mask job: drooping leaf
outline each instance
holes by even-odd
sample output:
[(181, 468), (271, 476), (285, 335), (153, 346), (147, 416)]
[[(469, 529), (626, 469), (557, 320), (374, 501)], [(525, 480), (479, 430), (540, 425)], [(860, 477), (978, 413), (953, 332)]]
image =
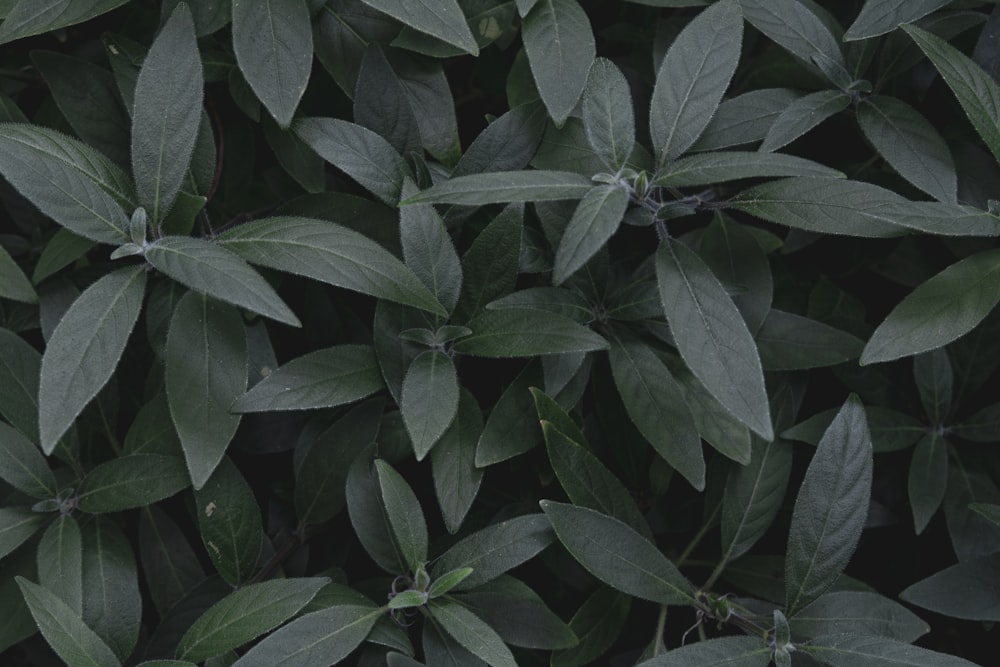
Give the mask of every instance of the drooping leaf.
[(12, 41), (24, 37), (52, 31), (86, 21), (96, 17), (124, 4), (128, 0), (19, 0), (10, 8), (0, 29), (0, 44)]
[(211, 561), (221, 576), (233, 586), (247, 581), (256, 567), (262, 541), (260, 510), (251, 488), (234, 464), (227, 458), (223, 458), (205, 485), (195, 492), (196, 514), (201, 536)]
[(540, 504), (550, 521), (561, 543), (579, 563), (603, 582), (621, 591), (640, 598), (666, 605), (680, 605), (693, 603), (692, 586), (677, 569), (653, 544), (622, 522), (593, 510), (543, 499)]
[(562, 283), (585, 264), (608, 241), (618, 228), (629, 202), (629, 196), (624, 188), (614, 185), (605, 185), (596, 187), (587, 192), (578, 205), (564, 232), (556, 251), (553, 270), (553, 284), (558, 285)]
[(430, 616), (452, 637), (461, 645), (492, 667), (516, 667), (516, 663), (510, 651), (493, 629), (466, 607), (446, 597), (429, 601)]
[(83, 556), (82, 537), (79, 525), (71, 515), (62, 515), (50, 524), (39, 542), (36, 556), (37, 562), (38, 583), (64, 601), (73, 612), (78, 615), (82, 614), (83, 604)]
[(523, 357), (571, 352), (584, 352), (605, 349), (609, 346), (603, 337), (567, 318), (555, 314), (533, 309), (484, 310), (466, 324), (474, 333), (457, 341), (453, 347), (456, 353), (492, 358)]
[(892, 667), (902, 664), (911, 667), (975, 667), (974, 663), (959, 657), (884, 638), (861, 634), (838, 634), (816, 638), (802, 648), (831, 667)]
[(630, 89), (627, 80), (615, 64), (606, 58), (596, 58), (592, 63), (582, 98), (582, 112), (584, 129), (591, 147), (601, 158), (609, 169), (616, 171), (625, 165), (633, 152), (635, 141), (635, 120)]
[(438, 203), (477, 206), (496, 203), (581, 199), (595, 186), (584, 176), (571, 172), (540, 170), (521, 171), (500, 171), (454, 177), (433, 186), (405, 200), (401, 204)]
[(160, 224), (171, 208), (188, 170), (198, 134), (203, 96), (203, 75), (191, 12), (186, 3), (179, 3), (162, 29), (145, 57), (136, 82), (132, 122), (131, 164), (140, 204), (146, 208), (154, 225)]
[(451, 424), (431, 451), (430, 457), (435, 492), (445, 526), (450, 533), (457, 532), (478, 493), (484, 471), (475, 465), (476, 447), (483, 428), (483, 420), (480, 408), (474, 396), (465, 389), (460, 389), (458, 410)]
[(57, 492), (57, 484), (55, 476), (37, 447), (18, 431), (0, 421), (0, 478), (18, 490), (30, 496), (43, 499), (56, 497)]
[(258, 98), (282, 128), (288, 127), (308, 82), (312, 66), (313, 43), (309, 8), (304, 0), (232, 0), (232, 28), (233, 48), (240, 71)]
[(39, 392), (39, 430), (43, 452), (50, 454), (81, 411), (110, 379), (120, 359), (131, 331), (138, 317), (145, 290), (146, 275), (141, 267), (132, 267), (109, 273), (87, 288), (62, 317), (51, 336), (42, 359)]
[(758, 351), (742, 317), (723, 287), (699, 257), (677, 241), (668, 238), (656, 253), (656, 271), (661, 301), (676, 344), (683, 359), (695, 376), (716, 399), (746, 425), (767, 440), (773, 438), (773, 432)]
[(82, 511), (92, 513), (109, 513), (149, 505), (171, 496), (186, 488), (190, 483), (189, 472), (180, 458), (155, 454), (131, 454), (108, 461), (93, 468), (87, 475), (79, 491), (78, 506)]
[(650, 133), (660, 166), (678, 157), (691, 147), (705, 129), (722, 98), (736, 69), (741, 51), (743, 22), (739, 3), (735, 0), (722, 0), (704, 10), (682, 30), (667, 52), (658, 71), (652, 97), (650, 112)]
[(875, 635), (902, 642), (911, 643), (931, 630), (926, 623), (902, 605), (888, 598), (873, 592), (855, 591), (832, 591), (821, 596), (789, 620), (793, 631), (797, 636), (812, 637), (842, 633), (853, 633)]
[(757, 637), (734, 636), (706, 640), (669, 651), (651, 659), (638, 663), (637, 667), (764, 667), (770, 663), (771, 649)]
[(418, 2), (414, 3), (401, 2), (397, 0), (363, 0), (365, 4), (387, 14), (418, 31), (430, 35), (473, 55), (477, 55), (479, 51), (476, 41), (469, 28), (461, 8), (456, 0), (439, 0), (433, 3)]
[(910, 586), (900, 593), (901, 598), (910, 603), (950, 617), (981, 621), (997, 621), (1000, 617), (1000, 597), (997, 593), (996, 584), (1000, 575), (1000, 554), (992, 554), (960, 562), (934, 574)]
[(459, 386), (455, 367), (450, 357), (441, 351), (429, 350), (423, 352), (410, 364), (403, 382), (400, 409), (418, 461), (422, 460), (443, 435), (457, 415), (459, 403)]
[(774, 151), (790, 143), (816, 127), (824, 121), (848, 107), (851, 101), (850, 96), (838, 90), (821, 90), (801, 97), (789, 103), (777, 116), (766, 132), (759, 150), (765, 152)]
[(786, 609), (790, 618), (827, 590), (839, 577), (855, 549), (866, 520), (870, 498), (873, 465), (871, 440), (863, 407), (857, 397), (850, 397), (821, 439), (807, 471), (794, 506), (788, 542), (786, 564)]
[(844, 36), (845, 41), (861, 40), (878, 36), (891, 31), (902, 24), (908, 24), (949, 4), (949, 0), (866, 0), (865, 4), (852, 24), (847, 30)]
[(92, 521), (81, 524), (82, 550), (83, 620), (114, 652), (120, 660), (124, 661), (131, 655), (138, 641), (142, 617), (142, 603), (134, 554), (132, 547), (122, 530), (108, 518), (97, 517)]
[(763, 152), (718, 151), (709, 153), (686, 156), (667, 164), (657, 177), (654, 183), (666, 187), (692, 187), (748, 178), (807, 176), (833, 178), (840, 178), (844, 176), (841, 172), (818, 163), (791, 155)]

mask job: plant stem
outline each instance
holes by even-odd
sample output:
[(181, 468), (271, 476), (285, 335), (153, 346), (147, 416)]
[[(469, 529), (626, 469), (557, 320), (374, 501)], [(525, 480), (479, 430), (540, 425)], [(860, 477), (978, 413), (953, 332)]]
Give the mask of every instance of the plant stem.
[(660, 654), (660, 648), (663, 642), (663, 638), (667, 613), (667, 605), (662, 605), (659, 612), (653, 645), (653, 658)]

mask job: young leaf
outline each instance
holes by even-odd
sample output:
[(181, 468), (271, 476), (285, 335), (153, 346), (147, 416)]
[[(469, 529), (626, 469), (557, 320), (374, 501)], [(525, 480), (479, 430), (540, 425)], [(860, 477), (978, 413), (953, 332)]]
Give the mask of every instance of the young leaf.
[(407, 482), (388, 464), (381, 460), (376, 460), (375, 464), (380, 486), (382, 498), (391, 528), (404, 558), (411, 572), (416, 572), (427, 560), (428, 537), (424, 518), (419, 502)]
[(736, 0), (721, 0), (703, 11), (682, 30), (667, 52), (658, 70), (650, 108), (650, 133), (660, 166), (678, 157), (691, 147), (705, 129), (722, 98), (736, 69), (741, 51), (743, 22), (740, 5)]
[(742, 317), (723, 287), (699, 257), (677, 241), (668, 239), (656, 253), (656, 271), (661, 301), (677, 347), (683, 359), (695, 376), (716, 399), (746, 425), (767, 440), (774, 437), (758, 351)]
[(203, 74), (191, 13), (186, 3), (179, 3), (155, 40), (144, 60), (136, 82), (132, 124), (131, 164), (140, 204), (146, 208), (154, 225), (160, 224), (170, 210), (189, 168), (200, 124), (203, 95)]
[(109, 273), (86, 289), (65, 313), (50, 337), (42, 359), (39, 392), (39, 430), (43, 452), (50, 454), (81, 411), (110, 379), (120, 359), (131, 331), (138, 317), (145, 290), (146, 274), (141, 267), (133, 267)]
[(297, 410), (332, 407), (359, 400), (376, 392), (384, 386), (374, 351), (370, 346), (356, 345), (342, 345), (315, 351), (292, 360), (274, 371), (237, 400), (230, 408), (235, 412), (255, 412), (285, 410)]
[(1000, 301), (1000, 250), (987, 250), (970, 256), (953, 264), (916, 288), (895, 307), (870, 337), (861, 356), (861, 364), (879, 363), (931, 350), (945, 345), (966, 334), (979, 324)]
[(996, 582), (1000, 576), (1000, 554), (991, 554), (958, 563), (934, 574), (910, 586), (900, 593), (901, 599), (929, 610), (955, 618), (992, 622), (1000, 620), (1000, 597), (996, 592)]
[(458, 410), (451, 424), (431, 451), (430, 457), (435, 492), (445, 526), (451, 534), (457, 533), (477, 494), (485, 471), (475, 466), (476, 447), (483, 428), (482, 412), (474, 396), (466, 390), (460, 388)]
[(85, 624), (82, 618), (57, 596), (44, 588), (21, 577), (15, 578), (27, 603), (32, 615), (52, 649), (69, 665), (92, 665), (96, 667), (119, 667), (121, 664), (110, 648), (96, 633)]
[(875, 592), (851, 591), (835, 591), (824, 594), (789, 620), (793, 633), (797, 636), (812, 637), (842, 633), (851, 633), (875, 635), (910, 644), (931, 630), (930, 626), (902, 605)]
[(418, 31), (430, 35), (456, 47), (469, 54), (478, 55), (479, 51), (477, 43), (470, 30), (461, 8), (456, 0), (438, 0), (433, 3), (409, 3), (396, 0), (363, 0), (364, 4), (387, 14)]
[(202, 539), (212, 563), (221, 576), (232, 585), (237, 585), (248, 580), (256, 567), (262, 543), (261, 517), (260, 510), (251, 488), (234, 464), (224, 457), (205, 485), (199, 490), (195, 490), (196, 513)]
[(459, 176), (441, 182), (406, 199), (402, 204), (438, 203), (477, 206), (496, 203), (581, 199), (594, 187), (592, 182), (582, 175), (570, 172), (539, 170), (520, 171), (497, 171), (488, 173)]
[(57, 483), (54, 475), (37, 447), (18, 431), (0, 421), (0, 478), (21, 492), (33, 497), (42, 499), (55, 497), (57, 493)]
[(461, 645), (492, 667), (516, 667), (517, 665), (510, 651), (493, 629), (472, 612), (462, 605), (446, 598), (429, 601), (430, 616), (450, 635)]
[(821, 90), (804, 96), (791, 102), (781, 110), (768, 129), (759, 149), (763, 152), (772, 152), (790, 143), (816, 127), (824, 121), (848, 107), (851, 101), (850, 96), (838, 90)]
[(440, 627), (439, 623), (428, 617), (427, 621), (423, 625), (421, 641), (425, 659), (428, 665), (438, 665), (442, 667), (489, 667), (486, 663), (456, 641)]
[(485, 310), (467, 323), (473, 334), (458, 340), (452, 349), (459, 354), (494, 358), (521, 357), (572, 352), (584, 352), (607, 349), (608, 343), (603, 337), (567, 318), (555, 314), (533, 309), (503, 309), (499, 310)]
[(622, 522), (590, 509), (546, 500), (541, 500), (540, 504), (561, 542), (576, 560), (601, 581), (625, 593), (665, 605), (680, 605), (694, 603), (692, 586), (677, 569), (653, 544)]
[(666, 165), (659, 173), (654, 183), (666, 187), (693, 187), (749, 178), (805, 176), (832, 178), (844, 178), (843, 173), (813, 161), (790, 155), (748, 151), (719, 151), (683, 157)]
[(459, 402), (459, 387), (457, 375), (453, 362), (447, 354), (436, 350), (425, 350), (410, 364), (403, 382), (400, 409), (418, 461), (423, 459), (449, 427), (457, 414)]
[(284, 667), (311, 667), (318, 664), (333, 665), (348, 656), (368, 635), (375, 623), (384, 612), (371, 606), (337, 605), (301, 616), (264, 639), (234, 663), (231, 667), (255, 667), (263, 665), (280, 665)]
[(63, 600), (76, 615), (82, 614), (83, 600), (82, 534), (76, 520), (70, 515), (62, 515), (49, 525), (39, 542), (36, 557), (39, 584)]
[(592, 63), (582, 98), (582, 113), (584, 129), (591, 147), (601, 158), (609, 169), (616, 171), (624, 166), (633, 152), (635, 141), (635, 120), (631, 93), (627, 80), (615, 64), (606, 58), (598, 58)]
[(189, 288), (225, 302), (240, 306), (280, 322), (297, 327), (301, 325), (297, 317), (281, 299), (268, 282), (237, 255), (220, 245), (201, 238), (176, 236), (165, 236), (148, 245), (144, 257), (153, 267)]
[(310, 602), (319, 590), (331, 580), (325, 577), (310, 578), (278, 579), (249, 585), (234, 592), (205, 611), (190, 627), (180, 640), (176, 653), (179, 659), (198, 662), (240, 646), (273, 629), (297, 613)]
[(232, 0), (232, 30), (233, 48), (240, 71), (258, 98), (282, 128), (288, 127), (308, 82), (312, 66), (313, 44), (309, 8), (304, 0)]
[(24, 37), (56, 30), (89, 20), (124, 4), (128, 0), (18, 0), (15, 4), (10, 2), (4, 3), (9, 10), (0, 29), (0, 45)]
[(759, 638), (743, 636), (730, 636), (701, 641), (669, 651), (651, 659), (638, 663), (637, 667), (766, 667), (771, 662), (771, 649)]
[(175, 457), (156, 454), (132, 454), (113, 459), (97, 466), (88, 473), (79, 490), (78, 506), (82, 511), (96, 514), (114, 512), (149, 505), (171, 496), (186, 488), (191, 482), (183, 460)]
[(975, 667), (974, 663), (958, 657), (941, 653), (889, 639), (861, 634), (835, 634), (817, 638), (799, 648), (832, 667), (894, 667), (901, 664), (911, 667)]
[(902, 24), (908, 24), (927, 15), (949, 4), (949, 0), (867, 0), (855, 20), (847, 30), (844, 36), (845, 41), (863, 40), (881, 35), (890, 32)]
[(563, 234), (556, 251), (553, 269), (553, 284), (558, 286), (584, 265), (608, 241), (618, 228), (624, 215), (629, 202), (628, 192), (622, 187), (615, 185), (603, 185), (592, 188), (579, 203)]
[(786, 564), (786, 608), (788, 617), (792, 617), (831, 586), (841, 574), (856, 547), (866, 520), (870, 498), (873, 465), (871, 440), (863, 407), (857, 397), (851, 397), (843, 406), (821, 440), (807, 471), (794, 506), (788, 542)]

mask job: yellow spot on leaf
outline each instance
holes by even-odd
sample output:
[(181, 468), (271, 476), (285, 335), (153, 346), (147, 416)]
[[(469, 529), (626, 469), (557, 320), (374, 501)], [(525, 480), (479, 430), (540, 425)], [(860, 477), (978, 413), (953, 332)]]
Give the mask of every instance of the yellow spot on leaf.
[(205, 514), (207, 517), (211, 517), (217, 505), (213, 502), (209, 502), (205, 508)]
[(492, 40), (497, 38), (503, 33), (499, 23), (495, 17), (491, 16), (481, 19), (478, 25), (478, 31), (482, 37)]

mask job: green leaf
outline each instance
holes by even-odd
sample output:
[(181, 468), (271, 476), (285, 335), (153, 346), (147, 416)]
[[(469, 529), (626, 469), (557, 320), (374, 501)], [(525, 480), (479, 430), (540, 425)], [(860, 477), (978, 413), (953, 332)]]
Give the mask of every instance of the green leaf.
[(575, 107), (586, 84), (590, 68), (596, 54), (594, 37), (588, 17), (576, 0), (538, 0), (530, 11), (522, 14), (522, 40), (536, 85), (549, 114), (558, 125), (562, 125)]
[(224, 454), (240, 423), (241, 415), (230, 413), (230, 407), (246, 391), (248, 355), (243, 321), (237, 309), (194, 292), (188, 292), (175, 306), (168, 333), (165, 354), (165, 385), (172, 422), (180, 439), (191, 480), (196, 489), (202, 487)]
[(128, 0), (18, 0), (6, 15), (4, 22), (0, 26), (0, 44), (29, 36), (56, 30), (89, 20), (124, 4)]
[(858, 399), (852, 396), (844, 405), (820, 441), (799, 491), (793, 511), (786, 556), (786, 610), (791, 618), (835, 583), (849, 560), (857, 544), (866, 520), (870, 499), (873, 464), (871, 440), (863, 407)]
[(356, 457), (348, 470), (345, 492), (350, 521), (359, 542), (375, 563), (386, 572), (396, 575), (406, 572), (407, 568), (398, 545), (393, 534), (385, 508), (377, 475), (371, 457), (375, 449), (374, 445)]
[(959, 561), (969, 560), (1000, 551), (1000, 527), (980, 514), (969, 509), (973, 503), (1000, 503), (1000, 489), (979, 462), (963, 460), (953, 453), (949, 458), (948, 473), (949, 477), (944, 503), (945, 518), (952, 547)]
[(694, 375), (717, 400), (743, 423), (768, 441), (774, 436), (758, 352), (744, 320), (721, 284), (697, 255), (675, 240), (667, 239), (656, 253), (656, 273), (662, 305), (680, 354)]
[(948, 464), (947, 443), (939, 433), (931, 431), (918, 441), (911, 459), (907, 487), (914, 521), (915, 533), (921, 534), (941, 505), (947, 488), (948, 472)]
[(790, 143), (816, 127), (824, 121), (848, 107), (851, 102), (850, 96), (838, 90), (821, 90), (801, 97), (787, 104), (775, 118), (764, 136), (759, 150), (763, 152), (774, 151)]
[(910, 644), (931, 630), (930, 626), (902, 605), (888, 598), (873, 592), (853, 591), (833, 591), (821, 596), (790, 619), (791, 629), (796, 636), (811, 637), (844, 633), (875, 635)]
[(762, 152), (719, 151), (683, 157), (666, 165), (658, 174), (654, 184), (666, 187), (693, 187), (749, 178), (804, 176), (835, 178), (845, 177), (841, 172), (813, 161), (790, 155)]
[(547, 354), (559, 354), (569, 352), (584, 352), (607, 349), (608, 343), (603, 337), (567, 318), (555, 314), (533, 309), (503, 309), (499, 310), (485, 310), (466, 324), (474, 333), (455, 342), (453, 348), (455, 352), (465, 355), (497, 358), (514, 357), (528, 357)]
[(837, 365), (859, 357), (865, 342), (850, 334), (818, 321), (772, 308), (768, 314), (756, 336), (762, 364), (766, 370), (795, 370)]
[(941, 347), (927, 353), (919, 355), (914, 358), (914, 379), (923, 405), (927, 415), (935, 425), (944, 424), (950, 417), (954, 392), (954, 378), (953, 369), (947, 351)]
[[(919, 420), (907, 414), (876, 406), (866, 408), (867, 421), (873, 440), (873, 449), (875, 453), (881, 453), (905, 449), (915, 444), (926, 432), (926, 425)], [(814, 415), (780, 434), (785, 438), (806, 442), (813, 445), (817, 444), (837, 413), (835, 408)]]
[(168, 611), (206, 578), (205, 572), (186, 536), (166, 511), (157, 506), (143, 508), (140, 514), (138, 532), (140, 561), (154, 607), (161, 618), (165, 618)]
[(389, 522), (404, 559), (412, 572), (416, 572), (427, 560), (428, 538), (426, 524), (419, 502), (407, 482), (386, 461), (376, 460), (375, 464), (383, 502)]
[(703, 11), (684, 28), (671, 45), (658, 69), (650, 109), (650, 132), (654, 150), (659, 157), (658, 163), (662, 165), (677, 158), (692, 146), (705, 129), (720, 103), (738, 64), (742, 45), (743, 22), (739, 3), (735, 0), (721, 0)]
[(262, 121), (262, 128), (267, 142), (281, 166), (303, 189), (310, 193), (322, 193), (325, 189), (325, 163), (320, 157), (290, 130), (282, 129), (268, 117)]
[(0, 508), (0, 559), (9, 555), (34, 535), (47, 522), (48, 517), (43, 514), (35, 512), (28, 507), (6, 506)]
[(994, 524), (1000, 526), (1000, 504), (988, 503), (981, 503), (970, 503), (969, 508), (987, 519)]
[(911, 667), (975, 667), (974, 663), (958, 657), (879, 637), (849, 634), (839, 634), (830, 636), (818, 637), (808, 644), (799, 648), (832, 667), (894, 667), (900, 665)]
[(131, 454), (110, 460), (97, 466), (88, 473), (79, 490), (78, 506), (82, 511), (95, 514), (113, 512), (149, 505), (174, 495), (190, 485), (190, 477), (182, 459), (156, 454)]
[(309, 8), (304, 0), (232, 0), (232, 26), (233, 48), (240, 71), (255, 94), (282, 128), (288, 127), (308, 82), (312, 66), (313, 44)]
[(564, 436), (587, 451), (591, 449), (583, 432), (578, 424), (557, 401), (536, 387), (530, 387), (529, 390), (533, 399), (538, 418), (544, 430), (549, 429), (558, 431)]
[(552, 656), (552, 667), (580, 667), (591, 664), (606, 651), (617, 639), (627, 619), (631, 605), (631, 597), (621, 593), (614, 589), (602, 585), (591, 594), (570, 620), (570, 629), (579, 637), (579, 643), (574, 647), (554, 652)]
[(996, 584), (1000, 575), (1000, 554), (991, 554), (960, 562), (910, 586), (900, 593), (901, 598), (910, 603), (950, 617), (989, 622), (1000, 620), (1000, 597), (997, 593)]
[(83, 558), (82, 535), (78, 524), (71, 515), (62, 515), (49, 525), (38, 544), (36, 555), (38, 579), (40, 585), (63, 600), (75, 614), (81, 615), (83, 607)]
[(383, 12), (418, 31), (430, 35), (456, 47), (469, 54), (478, 55), (479, 49), (460, 6), (456, 0), (437, 0), (433, 2), (405, 2), (401, 0), (362, 0), (366, 5)]
[(189, 288), (225, 302), (240, 306), (280, 322), (297, 327), (301, 325), (298, 319), (265, 279), (236, 254), (219, 244), (200, 238), (176, 236), (166, 236), (148, 244), (145, 254), (146, 260), (158, 270)]
[(427, 592), (418, 590), (406, 590), (393, 595), (387, 606), (390, 609), (407, 609), (417, 607), (422, 607), (427, 604), (429, 595)]
[(744, 191), (729, 203), (732, 207), (772, 222), (814, 232), (876, 238), (904, 235), (908, 229), (947, 236), (1000, 236), (1000, 219), (972, 207), (935, 202), (913, 202), (881, 187), (858, 181), (811, 178), (790, 178), (760, 185)]
[(340, 345), (315, 351), (292, 360), (267, 376), (234, 403), (231, 408), (235, 412), (255, 412), (333, 407), (359, 400), (376, 392), (384, 386), (374, 351), (369, 345)]
[(691, 151), (706, 151), (743, 145), (761, 141), (766, 135), (777, 117), (787, 108), (794, 104), (802, 95), (791, 88), (764, 88), (737, 95), (722, 102), (706, 128), (692, 147)]
[(130, 180), (120, 169), (104, 156), (81, 142), (53, 130), (21, 124), (0, 124), (0, 172), (14, 188), (30, 201), (44, 214), (78, 235), (97, 242), (117, 245), (128, 241), (128, 217), (123, 207), (129, 205), (135, 196)]
[(435, 350), (425, 350), (410, 364), (403, 382), (400, 409), (418, 461), (427, 455), (449, 427), (457, 414), (459, 402), (459, 384), (454, 364), (448, 354)]
[(631, 93), (627, 80), (615, 64), (606, 58), (597, 58), (592, 63), (582, 98), (582, 113), (584, 129), (591, 147), (611, 170), (616, 171), (625, 165), (633, 151), (635, 142), (635, 120)]
[(638, 341), (622, 340), (616, 337), (609, 353), (609, 358), (613, 379), (629, 417), (656, 452), (686, 479), (697, 491), (705, 488), (705, 466), (700, 436), (692, 414), (686, 403), (683, 387), (676, 381), (668, 369), (646, 345)]
[(955, 95), (976, 130), (996, 159), (1000, 160), (1000, 86), (982, 68), (940, 37), (914, 26), (903, 26), (905, 30), (932, 62)]
[(230, 594), (207, 610), (191, 625), (178, 644), (177, 655), (180, 659), (198, 662), (238, 647), (273, 629), (297, 613), (310, 602), (319, 590), (331, 580), (325, 577), (311, 578), (279, 579), (249, 585)]
[(474, 396), (465, 389), (460, 389), (458, 410), (451, 424), (431, 451), (431, 466), (435, 492), (445, 526), (452, 535), (459, 530), (478, 492), (485, 471), (475, 466), (476, 447), (483, 428), (483, 420), (480, 408)]
[(517, 663), (510, 651), (493, 629), (467, 608), (456, 602), (445, 598), (429, 601), (430, 616), (450, 635), (461, 645), (492, 667), (516, 667)]
[(489, 416), (477, 444), (475, 464), (481, 468), (512, 458), (529, 450), (541, 441), (541, 436), (535, 419), (536, 415), (530, 388), (541, 385), (544, 381), (541, 363), (532, 359), (508, 385), (489, 412)]
[[(404, 206), (400, 212), (400, 231), (403, 253), (406, 265), (432, 293), (437, 301), (449, 312), (454, 310), (461, 294), (463, 279), (462, 265), (444, 223), (432, 206)], [(520, 251), (520, 230), (518, 229), (517, 250)]]
[(37, 350), (20, 337), (6, 329), (0, 328), (0, 376), (3, 380), (0, 384), (0, 413), (9, 423), (34, 442), (38, 442), (38, 407), (37, 403), (41, 356)]
[(235, 465), (227, 458), (223, 458), (205, 485), (199, 490), (195, 490), (196, 514), (202, 539), (212, 563), (223, 578), (234, 586), (247, 581), (256, 567), (262, 543), (261, 514), (252, 490)]
[(692, 586), (669, 560), (652, 543), (628, 526), (618, 520), (590, 509), (546, 500), (539, 502), (550, 521), (561, 543), (577, 561), (601, 581), (629, 595), (666, 605), (685, 605), (694, 603)]
[(313, 667), (320, 664), (327, 665), (335, 664), (352, 652), (368, 635), (375, 623), (384, 612), (374, 607), (353, 605), (340, 605), (309, 613), (300, 617), (268, 636), (235, 662), (231, 667), (256, 667), (264, 665), (287, 667)]
[(204, 82), (192, 16), (186, 3), (179, 3), (153, 43), (143, 62), (135, 87), (135, 103), (132, 112), (132, 129), (131, 164), (137, 187), (139, 203), (147, 209), (154, 225), (161, 223), (171, 208), (189, 168), (201, 119)]
[(471, 590), (496, 578), (511, 569), (531, 559), (556, 540), (548, 520), (542, 514), (528, 514), (496, 523), (469, 535), (456, 543), (434, 561), (431, 571), (432, 579), (459, 568), (469, 567), (473, 569), (472, 574), (455, 587), (456, 591)]
[(454, 169), (452, 177), (489, 172), (499, 172), (523, 169), (534, 155), (547, 125), (547, 119), (544, 104), (534, 101), (517, 105), (488, 125), (469, 146)]
[(598, 252), (617, 230), (628, 206), (629, 196), (625, 189), (616, 185), (604, 185), (591, 188), (579, 203), (563, 234), (556, 251), (553, 269), (553, 284), (558, 285), (562, 283), (591, 259), (594, 254)]
[(916, 110), (904, 102), (888, 96), (875, 95), (866, 98), (857, 108), (857, 120), (865, 136), (893, 169), (911, 183), (940, 201), (955, 204), (957, 200), (957, 177), (955, 167), (948, 145), (930, 122)]
[(142, 612), (142, 603), (133, 549), (126, 536), (116, 524), (104, 517), (97, 517), (81, 525), (82, 549), (83, 621), (96, 632), (121, 660), (126, 660), (133, 652), (139, 637)]
[(741, 636), (730, 636), (701, 641), (669, 651), (649, 660), (638, 663), (638, 667), (766, 667), (771, 661), (771, 650), (760, 638)]
[(1000, 301), (1000, 250), (987, 250), (970, 256), (955, 263), (920, 285), (895, 307), (870, 337), (861, 356), (861, 364), (879, 363), (931, 350), (950, 343), (975, 328)]
[(42, 359), (39, 393), (39, 428), (42, 450), (49, 455), (81, 411), (110, 379), (120, 359), (131, 331), (138, 317), (145, 290), (146, 275), (141, 267), (132, 267), (109, 273), (88, 287), (70, 306), (51, 335)]
[(954, 427), (954, 433), (961, 438), (975, 442), (995, 442), (1000, 440), (1000, 403), (994, 403), (980, 410), (971, 416), (964, 419)]
[(744, 18), (767, 37), (807, 63), (813, 64), (815, 60), (821, 60), (841, 70), (846, 75), (846, 66), (838, 39), (812, 10), (798, 0), (740, 0)]
[(42, 499), (55, 497), (57, 493), (57, 483), (54, 475), (37, 447), (18, 431), (0, 421), (0, 478), (21, 492), (33, 497)]
[(387, 141), (377, 134), (360, 125), (334, 118), (307, 118), (297, 120), (292, 127), (293, 132), (325, 160), (340, 169), (383, 202), (395, 207), (399, 202), (404, 179), (412, 176), (409, 168), (401, 157)]
[(851, 41), (872, 38), (892, 31), (902, 24), (908, 24), (927, 15), (949, 4), (949, 0), (867, 0), (855, 20), (847, 30), (844, 36), (844, 41)]
[(66, 228), (59, 228), (49, 240), (38, 259), (31, 277), (32, 282), (37, 284), (52, 276), (88, 253), (95, 245), (93, 241), (77, 235)]
[(81, 617), (56, 595), (42, 587), (18, 576), (16, 580), (27, 603), (31, 613), (47, 642), (69, 667), (117, 667), (121, 664), (107, 644), (91, 629), (85, 624)]
[(477, 206), (496, 203), (581, 199), (594, 187), (590, 180), (583, 176), (572, 172), (540, 170), (502, 171), (453, 177), (406, 199), (400, 204), (438, 203)]
[(30, 282), (21, 269), (5, 248), (0, 245), (0, 297), (28, 303), (38, 303), (38, 296)]
[(465, 323), (488, 303), (514, 290), (519, 269), (519, 260), (522, 244), (524, 212), (524, 205), (510, 204), (479, 233), (462, 259), (462, 290), (451, 321), (455, 323)]

